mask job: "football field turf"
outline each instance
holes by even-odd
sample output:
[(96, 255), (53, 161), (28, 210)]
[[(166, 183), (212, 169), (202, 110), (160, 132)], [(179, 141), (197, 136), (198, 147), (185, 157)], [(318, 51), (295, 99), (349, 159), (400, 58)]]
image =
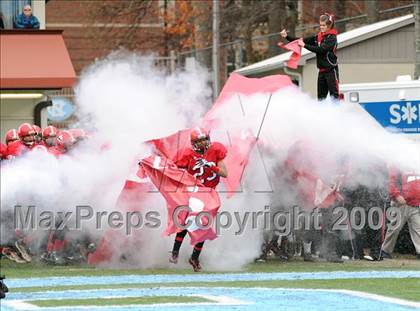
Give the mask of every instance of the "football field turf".
[(11, 288), (7, 298), (1, 302), (2, 310), (70, 310), (92, 308), (104, 310), (131, 310), (135, 309), (158, 310), (183, 310), (187, 307), (193, 310), (277, 310), (281, 307), (287, 310), (412, 310), (420, 307), (420, 262), (415, 260), (386, 260), (381, 262), (351, 261), (340, 264), (322, 262), (310, 263), (299, 261), (284, 262), (272, 261), (250, 265), (241, 271), (194, 273), (188, 269), (158, 269), (148, 270), (126, 269), (100, 269), (82, 266), (73, 266), (61, 267), (36, 264), (21, 265), (1, 260), (1, 274), (6, 274), (6, 284)]

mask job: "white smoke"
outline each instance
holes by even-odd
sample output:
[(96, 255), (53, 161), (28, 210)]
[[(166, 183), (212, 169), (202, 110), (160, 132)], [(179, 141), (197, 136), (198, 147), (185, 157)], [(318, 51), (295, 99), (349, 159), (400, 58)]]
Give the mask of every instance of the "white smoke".
[[(193, 119), (196, 123), (205, 106), (209, 106), (211, 93), (208, 87), (208, 74), (204, 69), (197, 68), (168, 75), (154, 66), (152, 57), (118, 52), (91, 66), (83, 73), (75, 90), (78, 117), (80, 121), (74, 126), (86, 129), (90, 135), (89, 139), (81, 142), (67, 154), (57, 159), (49, 155), (32, 152), (3, 165), (1, 177), (1, 197), (2, 211), (12, 211), (17, 204), (24, 206), (35, 205), (38, 213), (44, 210), (55, 211), (75, 211), (76, 206), (84, 205), (91, 206), (95, 212), (116, 210), (115, 204), (127, 177), (136, 173), (138, 160), (150, 154), (150, 150), (143, 143), (148, 140), (168, 135), (189, 126)], [(145, 239), (144, 256), (138, 255), (145, 267), (159, 263), (158, 256), (146, 257), (156, 252), (151, 250), (157, 247), (161, 251), (161, 230), (152, 230), (153, 239)], [(161, 199), (154, 198), (145, 209), (156, 206), (161, 215), (165, 205)], [(116, 251), (123, 252), (122, 246), (127, 244), (122, 241), (111, 241)], [(93, 227), (89, 231), (98, 234), (102, 233)], [(163, 227), (167, 223), (162, 219)], [(168, 248), (165, 246), (164, 255)]]
[[(115, 209), (115, 203), (127, 177), (135, 172), (138, 160), (152, 152), (142, 143), (148, 140), (169, 135), (179, 130), (199, 124), (199, 120), (210, 106), (210, 92), (207, 72), (200, 68), (168, 74), (154, 67), (152, 57), (141, 57), (134, 54), (116, 53), (88, 68), (82, 75), (76, 90), (76, 100), (80, 122), (76, 125), (91, 132), (91, 138), (61, 159), (32, 154), (18, 159), (2, 167), (1, 182), (1, 199), (2, 209), (10, 209), (16, 204), (40, 204), (41, 209), (72, 210), (78, 205), (91, 205), (95, 211), (111, 211)], [(345, 104), (335, 105), (327, 101), (320, 103), (294, 88), (287, 88), (272, 94), (269, 102), (270, 94), (257, 94), (247, 97), (242, 95), (234, 96), (214, 116), (222, 121), (212, 133), (212, 139), (229, 145), (229, 139), (219, 133), (246, 133), (249, 129), (258, 140), (243, 178), (243, 191), (228, 199), (221, 193), (222, 206), (220, 211), (240, 212), (241, 216), (246, 212), (262, 211), (272, 200), (272, 192), (284, 194), (281, 189), (284, 185), (272, 181), (273, 171), (284, 161), (291, 146), (297, 141), (308, 140), (314, 143), (321, 153), (334, 159), (343, 155), (351, 159), (352, 165), (362, 171), (355, 182), (369, 185), (376, 182), (375, 175), (366, 173), (375, 162), (391, 164), (403, 169), (419, 170), (419, 147), (403, 136), (390, 134), (380, 127), (358, 106)], [(234, 218), (232, 228), (224, 231), (216, 241), (206, 241), (201, 259), (208, 269), (223, 270), (239, 269), (258, 256), (262, 240), (262, 228), (252, 229), (248, 223), (247, 229), (240, 236), (234, 233), (240, 229)], [(127, 238), (123, 233), (117, 234), (111, 245), (115, 257), (110, 266), (121, 265), (120, 253), (125, 253), (125, 264), (142, 268), (168, 267), (167, 252), (171, 249), (174, 237), (163, 238), (161, 234), (166, 224), (165, 218), (161, 217), (162, 225), (157, 229), (148, 229), (137, 231)], [(161, 216), (165, 214), (165, 203), (158, 193), (152, 193), (140, 207), (143, 211), (158, 210)], [(187, 237), (181, 249), (180, 267), (186, 267), (185, 262), (192, 249)], [(325, 175), (335, 175), (337, 166), (324, 160)]]
[[(218, 128), (211, 131), (218, 133), (229, 132), (246, 134), (246, 129), (250, 129), (253, 136), (258, 138), (257, 143), (251, 154), (250, 160), (243, 178), (245, 186), (244, 191), (235, 195), (232, 199), (223, 201), (222, 208), (243, 212), (264, 212), (267, 205), (274, 205), (274, 211), (280, 206), (291, 208), (296, 202), (296, 190), (277, 172), (284, 164), (290, 149), (297, 141), (310, 142), (311, 147), (304, 151), (299, 156), (302, 161), (315, 159), (318, 167), (313, 167), (312, 173), (323, 177), (328, 182), (332, 182), (336, 176), (346, 170), (339, 161), (344, 158), (350, 163), (350, 174), (345, 182), (350, 186), (362, 185), (373, 188), (388, 184), (387, 176), (383, 174), (388, 166), (393, 166), (403, 171), (420, 171), (420, 149), (417, 143), (403, 135), (392, 134), (384, 129), (357, 104), (335, 103), (329, 101), (319, 102), (302, 93), (292, 86), (278, 91), (273, 94), (256, 94), (252, 96), (235, 95), (230, 98), (228, 103), (218, 110), (213, 112), (211, 117), (220, 121)], [(262, 221), (258, 231), (247, 230), (239, 237), (233, 235), (237, 225), (226, 232), (219, 241), (213, 242), (208, 248), (212, 250), (207, 256), (212, 259), (207, 263), (213, 268), (236, 269), (246, 263), (260, 250), (261, 241)], [(229, 145), (229, 138), (220, 135), (219, 139)], [(223, 256), (223, 260), (217, 260), (217, 256)]]

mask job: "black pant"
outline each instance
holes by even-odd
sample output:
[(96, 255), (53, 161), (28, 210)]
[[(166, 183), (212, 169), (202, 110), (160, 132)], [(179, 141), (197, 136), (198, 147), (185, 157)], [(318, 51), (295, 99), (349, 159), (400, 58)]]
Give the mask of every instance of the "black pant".
[(336, 67), (328, 71), (324, 72), (320, 71), (318, 77), (318, 99), (321, 100), (326, 98), (329, 92), (330, 96), (336, 98), (334, 99), (339, 99), (339, 76), (338, 67)]

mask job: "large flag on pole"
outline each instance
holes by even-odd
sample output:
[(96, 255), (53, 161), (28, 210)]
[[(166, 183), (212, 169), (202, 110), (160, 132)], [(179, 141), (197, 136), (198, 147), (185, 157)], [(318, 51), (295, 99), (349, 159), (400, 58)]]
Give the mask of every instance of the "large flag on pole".
[[(258, 138), (252, 135), (250, 129), (242, 129), (237, 132), (226, 127), (219, 118), (227, 105), (232, 104), (231, 97), (240, 95), (244, 96), (248, 96), (259, 93), (264, 93), (271, 94), (282, 88), (294, 85), (291, 80), (287, 75), (274, 75), (262, 78), (249, 78), (233, 73), (226, 82), (218, 98), (211, 109), (207, 112), (201, 125), (211, 132), (215, 129), (228, 131), (229, 137), (229, 141), (225, 143), (227, 150), (227, 156), (224, 161), (228, 170), (228, 177), (221, 180), (225, 183), (228, 198), (233, 196), (239, 188), (244, 171), (248, 162), (249, 156)], [(179, 159), (185, 149), (190, 146), (189, 129), (183, 129), (169, 136), (149, 141), (149, 144), (153, 145), (159, 155), (161, 155), (175, 162)]]
[[(225, 184), (228, 198), (232, 196), (237, 192), (240, 185), (244, 171), (248, 163), (250, 154), (258, 139), (257, 134), (253, 135), (250, 130), (245, 128), (240, 130), (229, 129), (229, 124), (222, 124), (220, 118), (224, 113), (226, 105), (232, 104), (231, 97), (236, 96), (240, 102), (239, 95), (246, 96), (250, 96), (254, 94), (263, 94), (261, 93), (271, 94), (285, 87), (292, 86), (293, 84), (290, 78), (285, 75), (274, 75), (261, 78), (249, 78), (234, 73), (229, 77), (213, 107), (207, 113), (204, 118), (204, 127), (211, 129), (216, 128), (229, 130), (229, 144), (227, 144), (227, 156), (224, 161), (228, 170), (228, 177), (223, 180)], [(264, 102), (267, 106), (270, 102)]]

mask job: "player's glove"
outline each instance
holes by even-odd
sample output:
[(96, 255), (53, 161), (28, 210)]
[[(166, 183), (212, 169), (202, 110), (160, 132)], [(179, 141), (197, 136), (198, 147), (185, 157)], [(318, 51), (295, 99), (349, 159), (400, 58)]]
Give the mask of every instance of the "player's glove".
[(196, 161), (196, 166), (199, 167), (209, 167), (209, 168), (215, 165), (213, 162), (210, 162), (206, 160), (201, 158)]
[(211, 169), (214, 173), (218, 174), (220, 172), (220, 168), (213, 162), (210, 162), (204, 159), (198, 159), (196, 162), (196, 166), (194, 166), (199, 168), (203, 167), (207, 167)]

